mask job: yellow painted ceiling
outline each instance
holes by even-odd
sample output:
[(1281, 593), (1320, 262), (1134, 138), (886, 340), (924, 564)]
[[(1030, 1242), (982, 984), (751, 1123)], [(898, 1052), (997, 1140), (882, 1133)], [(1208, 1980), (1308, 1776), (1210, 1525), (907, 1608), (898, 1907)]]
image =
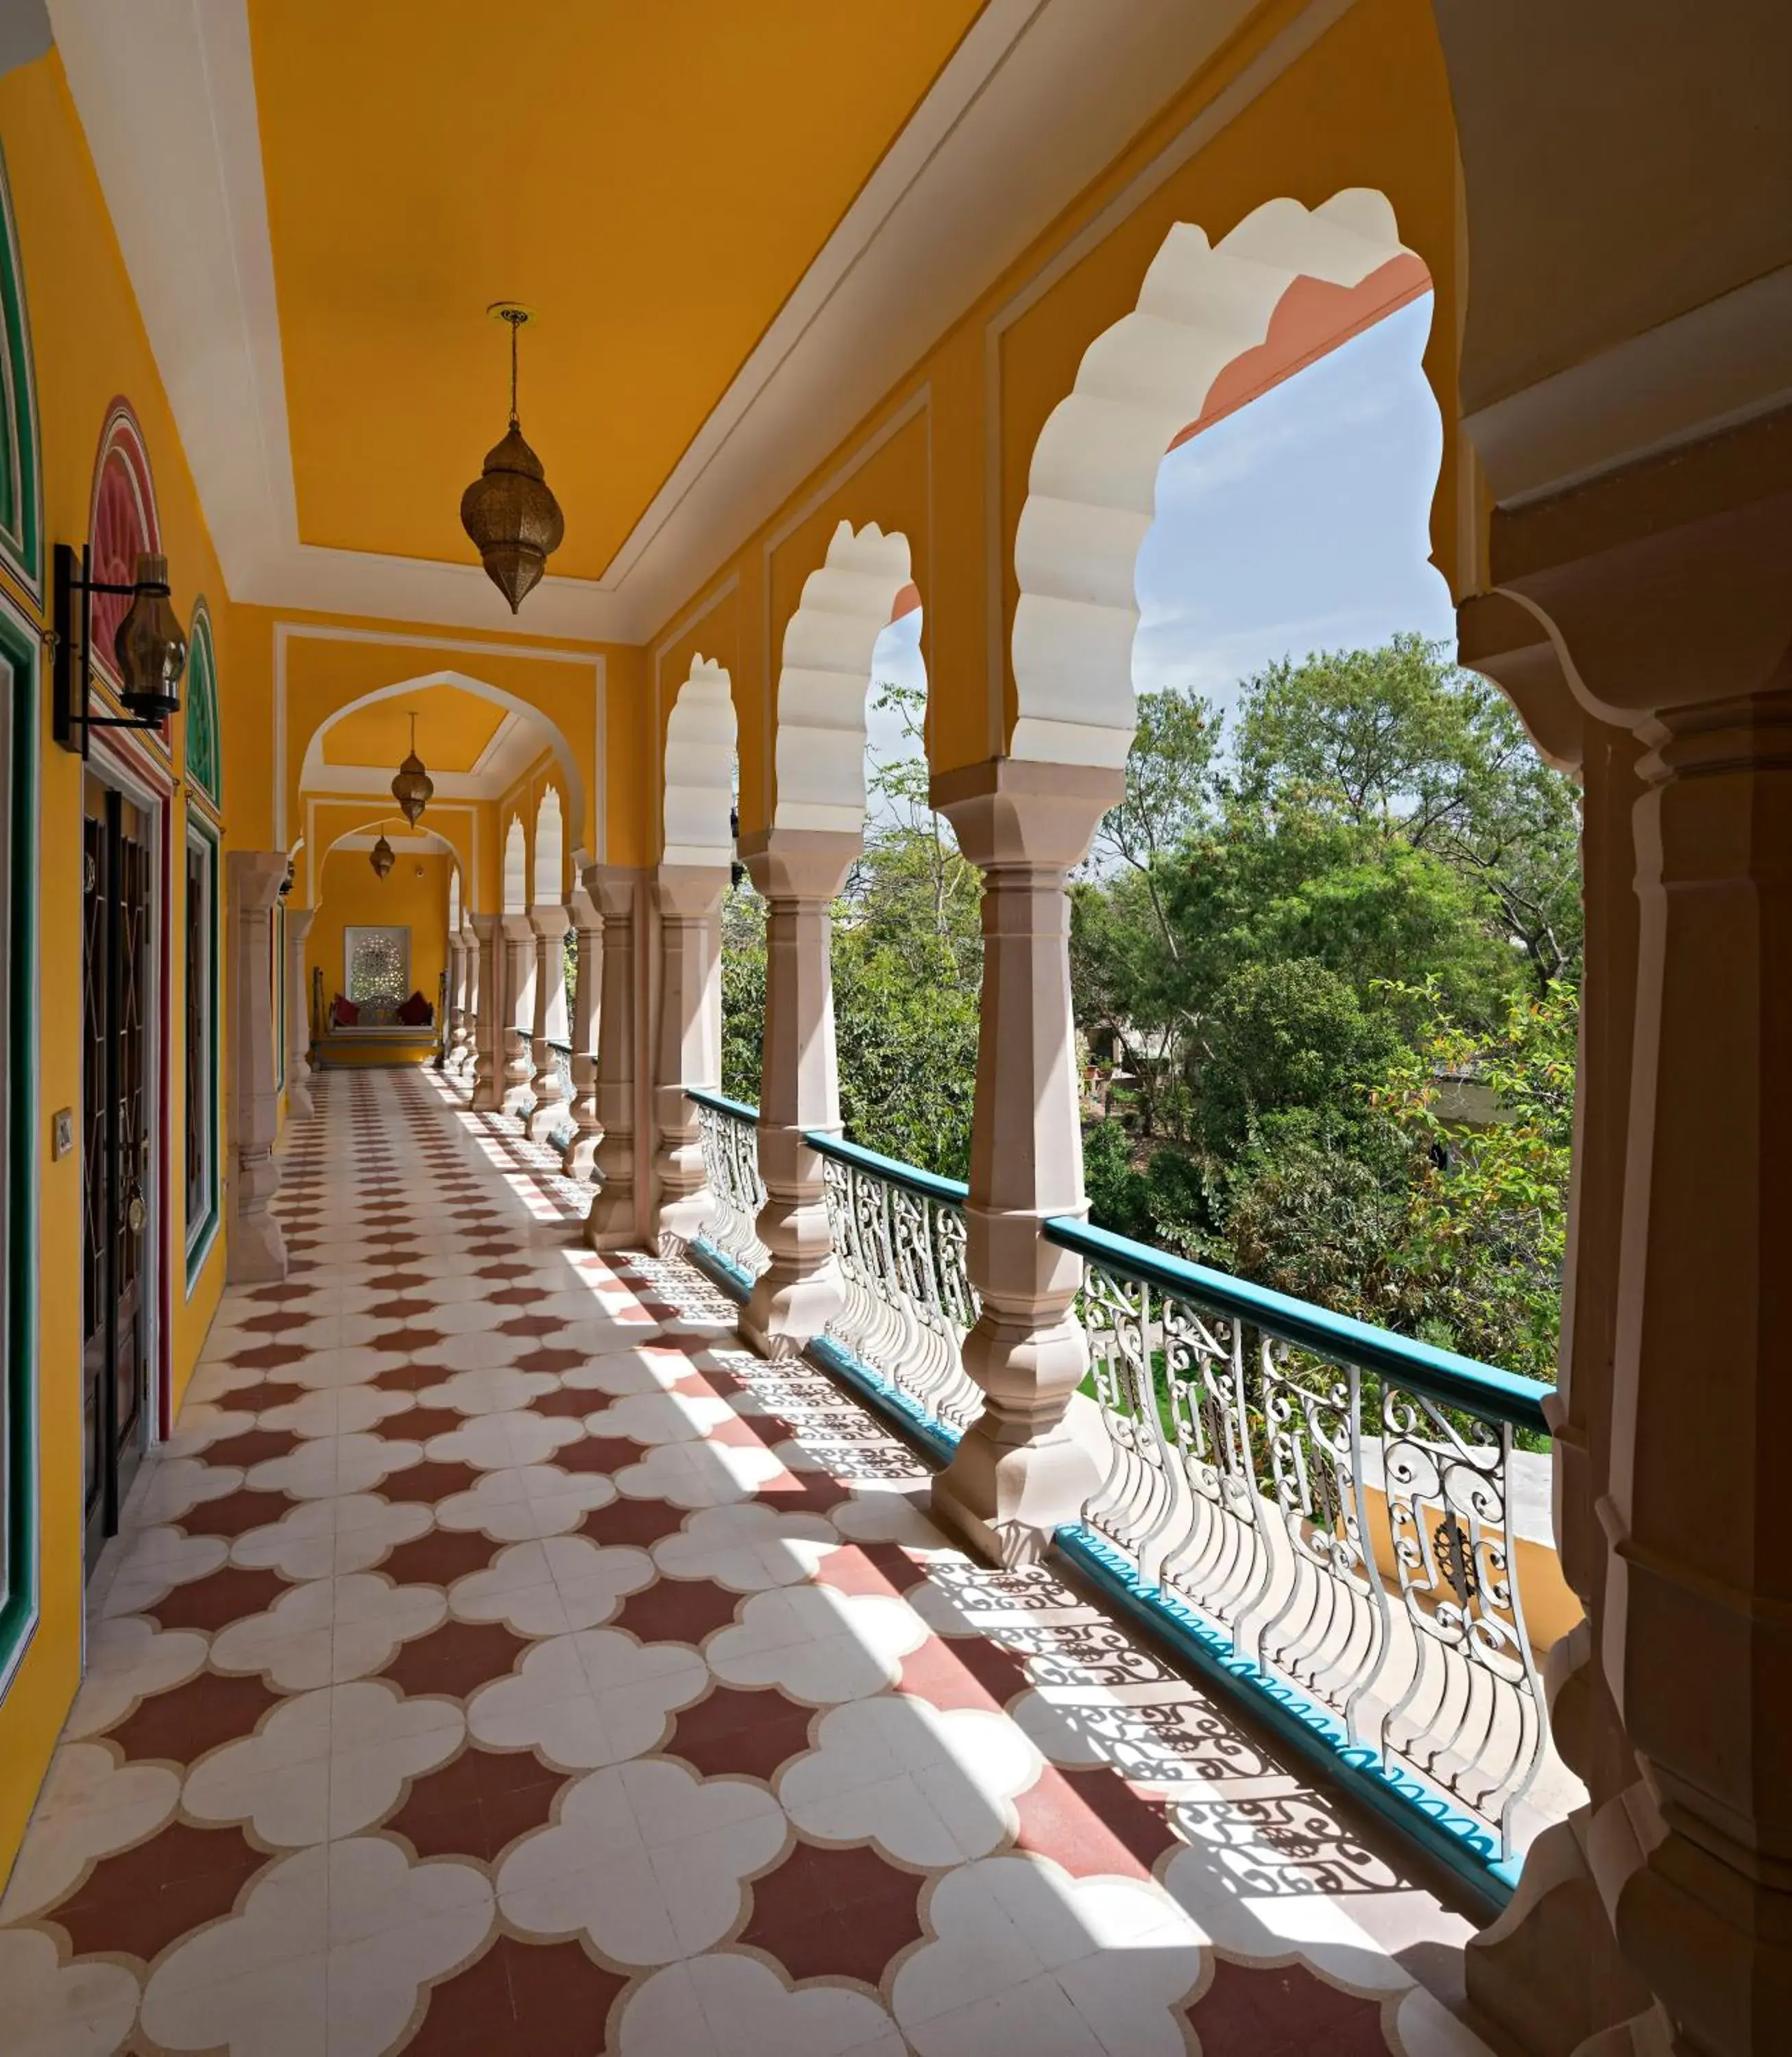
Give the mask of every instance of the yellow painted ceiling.
[(458, 687), (439, 684), (385, 700), (350, 714), (324, 733), (322, 753), (326, 764), (397, 767), (409, 748), (409, 712), (416, 711), (417, 752), (430, 771), (470, 771), (505, 716), (505, 709)]
[(549, 569), (590, 578), (601, 573), (980, 10), (982, 0), (546, 0), (510, 7), (468, 0), (249, 0), (301, 537), (311, 544), (473, 562), (457, 518), (460, 494), (506, 426), (508, 340), (484, 308), (500, 297), (522, 300), (542, 318), (522, 339), (520, 418), (566, 513), (566, 538)]

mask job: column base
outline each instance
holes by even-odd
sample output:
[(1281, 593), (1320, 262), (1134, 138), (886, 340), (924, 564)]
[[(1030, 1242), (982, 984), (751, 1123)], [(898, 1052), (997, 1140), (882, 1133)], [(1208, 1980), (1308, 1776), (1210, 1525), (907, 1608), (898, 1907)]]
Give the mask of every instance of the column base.
[(1005, 1433), (985, 1414), (966, 1433), (948, 1466), (932, 1482), (932, 1504), (934, 1517), (977, 1552), (1008, 1569), (1042, 1562), (1059, 1527), (1080, 1520), (1085, 1506), (1102, 1483), (1099, 1467), (1090, 1449), (1062, 1422), (1039, 1441), (1021, 1441), (1024, 1427)]
[(315, 1113), (314, 1104), (307, 1081), (289, 1077), (287, 1094), (289, 1118), (309, 1119)]
[(642, 1240), (636, 1219), (634, 1193), (631, 1187), (618, 1187), (607, 1183), (595, 1192), (586, 1219), (584, 1240), (593, 1250), (605, 1251), (639, 1247)]
[(280, 1223), (271, 1214), (264, 1213), (233, 1219), (227, 1228), (227, 1285), (251, 1284), (283, 1281), (287, 1274), (287, 1254)]
[(1584, 1847), (1591, 1810), (1585, 1807), (1540, 1834), (1526, 1855), (1517, 1893), (1504, 1914), (1466, 1945), (1463, 1970), (1470, 2006), (1528, 2057), (1569, 2057), (1651, 2007), (1651, 1995), (1621, 1956)]
[(775, 1257), (755, 1283), (737, 1326), (743, 1340), (770, 1361), (788, 1361), (799, 1357), (815, 1338), (821, 1336), (845, 1303), (838, 1262), (829, 1254), (820, 1265), (795, 1266)]
[(537, 1095), (532, 1110), (526, 1120), (526, 1132), (532, 1143), (547, 1143), (551, 1131), (561, 1126), (567, 1117), (566, 1102), (560, 1100), (545, 1100)]
[(594, 1173), (597, 1151), (601, 1139), (600, 1131), (579, 1129), (564, 1147), (562, 1155), (562, 1174), (568, 1178), (581, 1181), (591, 1179)]

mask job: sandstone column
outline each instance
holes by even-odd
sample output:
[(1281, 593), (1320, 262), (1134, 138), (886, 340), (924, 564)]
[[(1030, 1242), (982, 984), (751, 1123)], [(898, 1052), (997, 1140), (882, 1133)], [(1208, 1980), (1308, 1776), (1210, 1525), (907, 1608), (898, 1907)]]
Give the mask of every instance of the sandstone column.
[(773, 1358), (796, 1356), (821, 1331), (842, 1305), (842, 1283), (829, 1233), (824, 1161), (803, 1141), (809, 1130), (840, 1133), (838, 1081), (831, 977), (831, 907), (863, 842), (856, 834), (786, 829), (771, 831), (742, 849), (756, 887), (767, 902), (766, 997), (757, 1151), (767, 1196), (758, 1218), (758, 1234), (770, 1253), (770, 1263), (756, 1283), (741, 1321), (742, 1334)]
[(226, 856), (230, 933), (228, 1040), (232, 1114), (227, 1281), (231, 1284), (279, 1280), (286, 1276), (287, 1255), (281, 1227), (269, 1207), (282, 1180), (274, 1153), (278, 1122), (273, 977), (273, 914), (288, 863), (283, 852), (234, 851)]
[(713, 1205), (706, 1180), (697, 1111), (686, 1096), (690, 1087), (719, 1091), (721, 1056), (720, 902), (730, 879), (727, 866), (660, 865), (654, 874), (653, 898), (661, 931), (662, 968), (653, 1095), (655, 1128), (651, 1228), (663, 1254), (678, 1255), (708, 1223)]
[(1548, 1405), (1553, 1432), (1555, 1528), (1562, 1572), (1587, 1609), (1587, 1618), (1549, 1652), (1544, 1678), (1556, 1750), (1588, 1789), (1588, 1802), (1542, 1832), (1529, 1849), (1519, 1888), (1505, 1913), (1466, 1947), (1464, 1975), (1471, 2002), (1530, 2057), (1570, 2057), (1590, 2037), (1632, 2019), (1651, 2005), (1650, 1992), (1620, 1952), (1596, 1878), (1616, 1830), (1631, 1841), (1623, 1808), (1609, 1806), (1636, 1780), (1636, 1770), (1600, 1659), (1591, 1624), (1604, 1618), (1608, 1549), (1596, 1509), (1610, 1479), (1613, 1361), (1636, 982), (1637, 914), (1632, 817), (1644, 788), (1636, 773), (1641, 748), (1628, 729), (1596, 719), (1576, 701), (1555, 647), (1537, 617), (1509, 598), (1491, 594), (1466, 600), (1458, 612), (1459, 659), (1493, 680), (1515, 704), (1538, 748), (1558, 767), (1578, 771), (1583, 790), (1581, 852), (1584, 928), (1574, 1151), (1557, 1393)]
[(638, 1243), (641, 1235), (635, 1183), (635, 1128), (637, 994), (643, 979), (637, 957), (636, 908), (647, 875), (642, 870), (595, 863), (585, 870), (585, 886), (603, 921), (597, 1100), (600, 1136), (594, 1164), (599, 1185), (587, 1219), (587, 1240), (594, 1250), (625, 1248)]
[(529, 1100), (533, 1067), (530, 1048), (536, 993), (536, 935), (528, 914), (508, 914), (501, 918), (504, 961), (502, 995), (503, 1112), (521, 1116)]
[(1084, 1213), (1079, 1111), (1069, 974), (1067, 873), (1084, 856), (1101, 815), (1123, 795), (1122, 772), (999, 759), (936, 777), (933, 804), (952, 822), (962, 851), (983, 870), (984, 965), (967, 1222), (967, 1266), (982, 1310), (963, 1348), (965, 1368), (986, 1394), (985, 1408), (933, 1486), (935, 1512), (997, 1561), (1012, 1565), (1037, 1561), (1060, 1524), (1077, 1519), (1099, 1480), (1094, 1459), (1070, 1434), (1064, 1417), (1089, 1364), (1085, 1337), (1073, 1311), (1081, 1262), (1039, 1237), (1043, 1219)]
[(501, 1070), (504, 1052), (502, 1023), (499, 918), (493, 914), (476, 913), (469, 915), (476, 950), (474, 969), (477, 996), (469, 1105), (476, 1112), (496, 1112), (501, 1107)]
[(467, 1038), (466, 999), (468, 978), (466, 949), (462, 930), (456, 927), (447, 937), (447, 965), (449, 1014), (443, 1069), (451, 1076), (457, 1074), (463, 1060)]
[(296, 1118), (308, 1118), (315, 1111), (308, 1083), (311, 1072), (307, 1056), (311, 1035), (305, 967), (305, 943), (314, 918), (314, 909), (293, 906), (289, 900), (284, 912), (287, 957), (285, 982), (287, 1005), (287, 1092), (289, 1114)]
[(566, 907), (558, 904), (535, 908), (529, 917), (536, 937), (533, 1025), (533, 1075), (532, 1084), (536, 1105), (528, 1120), (527, 1132), (532, 1140), (542, 1143), (565, 1119), (566, 1094), (552, 1044), (568, 1041), (563, 941), (570, 924)]
[(573, 1134), (563, 1150), (563, 1171), (569, 1177), (585, 1179), (591, 1176), (602, 1131), (598, 1108), (601, 969), (601, 918), (582, 882), (574, 886), (569, 910), (576, 939), (576, 987), (571, 1026)]

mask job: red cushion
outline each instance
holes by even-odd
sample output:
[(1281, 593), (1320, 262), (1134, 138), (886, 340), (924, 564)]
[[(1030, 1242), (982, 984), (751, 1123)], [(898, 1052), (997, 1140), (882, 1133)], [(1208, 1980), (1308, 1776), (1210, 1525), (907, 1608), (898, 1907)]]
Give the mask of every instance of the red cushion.
[(427, 1025), (433, 1021), (433, 1006), (420, 991), (414, 992), (395, 1009), (397, 1020), (405, 1026), (420, 1026)]
[(360, 1017), (359, 1005), (338, 993), (333, 1002), (332, 1019), (335, 1027), (358, 1026)]

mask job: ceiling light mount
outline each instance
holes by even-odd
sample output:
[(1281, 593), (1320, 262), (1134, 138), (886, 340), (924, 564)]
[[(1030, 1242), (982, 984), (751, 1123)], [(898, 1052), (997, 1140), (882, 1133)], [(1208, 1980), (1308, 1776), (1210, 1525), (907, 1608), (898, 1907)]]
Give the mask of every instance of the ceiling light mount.
[(510, 338), (511, 379), (508, 431), (486, 455), (480, 478), (466, 489), (461, 502), (461, 520), (488, 573), (515, 612), (543, 575), (548, 558), (564, 539), (564, 517), (547, 483), (540, 460), (521, 434), (517, 402), (518, 338), (521, 330), (537, 319), (532, 310), (512, 301), (492, 303), (486, 312), (508, 327)]

